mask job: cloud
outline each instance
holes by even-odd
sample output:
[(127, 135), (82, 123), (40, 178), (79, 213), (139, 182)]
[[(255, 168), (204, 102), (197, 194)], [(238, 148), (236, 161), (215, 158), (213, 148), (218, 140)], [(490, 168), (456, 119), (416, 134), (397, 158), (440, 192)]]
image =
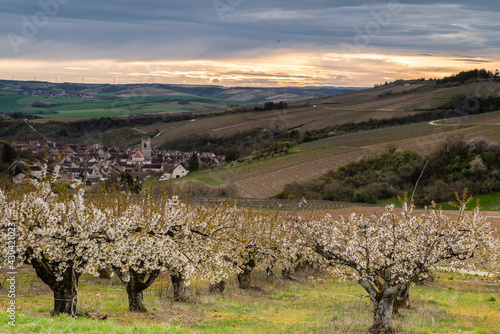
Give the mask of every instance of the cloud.
[(488, 60), (471, 59), (455, 59), (453, 60), (463, 62), (480, 63), (492, 63), (492, 61)]
[(71, 70), (81, 71), (85, 71), (89, 70), (89, 68), (73, 67), (65, 67), (62, 69)]
[[(298, 65), (305, 72), (308, 65), (335, 78), (349, 79), (357, 76), (357, 69), (348, 69), (353, 58), (337, 56), (355, 54), (373, 56), (363, 60), (364, 64), (376, 61), (373, 57), (399, 56), (413, 57), (417, 55), (449, 59), (450, 63), (442, 68), (454, 69), (472, 63), (498, 62), (497, 50), (500, 45), (500, 25), (497, 21), (499, 9), (496, 1), (402, 1), (398, 1), (353, 0), (348, 2), (333, 0), (292, 1), (264, 0), (222, 2), (230, 6), (222, 11), (214, 7), (213, 1), (196, 1), (196, 6), (191, 2), (176, 0), (161, 2), (150, 0), (69, 1), (66, 5), (60, 4), (42, 25), (38, 20), (46, 9), (39, 5), (50, 1), (15, 0), (0, 0), (0, 60), (20, 60), (75, 63), (65, 68), (68, 72), (98, 69), (77, 64), (100, 62), (100, 76), (124, 73), (139, 73), (129, 78), (142, 75), (168, 77), (167, 73), (154, 73), (154, 68), (132, 69), (122, 64), (142, 62), (158, 67), (158, 71), (176, 72), (173, 68), (166, 69), (158, 64), (168, 62), (200, 61), (183, 76), (190, 77), (198, 70), (211, 71), (201, 63), (212, 61), (229, 63), (248, 64), (243, 71), (256, 80), (267, 80), (265, 71), (253, 76), (250, 69), (269, 59), (273, 64), (265, 64), (267, 68), (275, 66)], [(392, 72), (398, 69), (394, 61), (382, 60), (382, 71)], [(327, 54), (336, 54), (335, 61), (318, 62), (310, 53), (315, 53), (321, 58)], [(288, 76), (286, 71), (280, 75), (270, 74), (274, 78), (284, 77), (293, 82), (297, 74), (292, 70)], [(17, 53), (9, 36), (18, 36)], [(336, 76), (330, 71), (341, 67), (344, 74)], [(470, 61), (456, 54), (467, 54), (477, 60)], [(190, 80), (198, 80), (197, 74)], [(380, 78), (388, 75), (381, 73)]]

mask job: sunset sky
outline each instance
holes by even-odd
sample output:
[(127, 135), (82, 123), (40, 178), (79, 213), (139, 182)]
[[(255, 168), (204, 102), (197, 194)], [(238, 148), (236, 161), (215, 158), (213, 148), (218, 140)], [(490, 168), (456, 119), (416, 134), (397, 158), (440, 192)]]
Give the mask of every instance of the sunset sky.
[(134, 0), (0, 0), (0, 79), (36, 80), (66, 82), (106, 83), (148, 83), (216, 84), (227, 86), (370, 86), (377, 83), (398, 79), (441, 77), (464, 70), (483, 68), (493, 71), (500, 66), (500, 26), (498, 1), (359, 1), (311, 0), (307, 1), (247, 0)]

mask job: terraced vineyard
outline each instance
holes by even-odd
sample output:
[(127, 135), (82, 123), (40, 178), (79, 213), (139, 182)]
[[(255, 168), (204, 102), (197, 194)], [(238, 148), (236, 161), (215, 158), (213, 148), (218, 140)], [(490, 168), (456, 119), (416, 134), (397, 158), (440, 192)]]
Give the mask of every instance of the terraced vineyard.
[(264, 159), (250, 164), (246, 162), (234, 167), (226, 167), (218, 170), (201, 172), (188, 177), (196, 179), (200, 175), (216, 180), (224, 184), (234, 183), (238, 189), (238, 195), (246, 197), (268, 197), (276, 194), (283, 189), (284, 185), (291, 182), (316, 179), (328, 171), (361, 158), (386, 151), (390, 148), (401, 150), (415, 150), (425, 154), (443, 144), (445, 140), (471, 139), (479, 137), (483, 137), (495, 142), (500, 142), (500, 112), (490, 114), (436, 122), (433, 124), (421, 123), (355, 133), (333, 137), (301, 145), (293, 149), (291, 154), (284, 156)]
[[(271, 137), (274, 129), (287, 132), (295, 130), (301, 135), (330, 126), (379, 119), (391, 119), (430, 111), (453, 102), (457, 95), (463, 94), (471, 99), (487, 96), (497, 96), (500, 91), (500, 82), (485, 81), (470, 83), (448, 88), (436, 88), (430, 84), (392, 84), (330, 97), (313, 98), (289, 103), (289, 108), (280, 110), (254, 111), (252, 107), (246, 109), (220, 108), (195, 118), (181, 121), (163, 122), (112, 130), (97, 137), (114, 145), (123, 134), (133, 142), (145, 134), (153, 134), (153, 146), (158, 147), (182, 138), (188, 141), (203, 136), (209, 139), (223, 137), (247, 130), (260, 129), (268, 132)], [(408, 149), (427, 152), (435, 148), (449, 138), (470, 139), (482, 136), (496, 142), (500, 142), (500, 111), (487, 114), (382, 128), (340, 135), (336, 133), (326, 134), (336, 136), (315, 141), (290, 149), (288, 155), (269, 157), (251, 163), (246, 162), (191, 174), (186, 180), (197, 179), (208, 186), (235, 184), (241, 197), (267, 197), (275, 195), (289, 182), (315, 179), (330, 170), (358, 159), (394, 148), (400, 150)], [(45, 99), (44, 103), (51, 104), (51, 108), (38, 108), (47, 111), (53, 110), (76, 118), (84, 113), (103, 116), (103, 111), (113, 115), (124, 115), (130, 113), (161, 112), (178, 112), (177, 108), (199, 112), (204, 108), (220, 107), (230, 102), (222, 97), (239, 96), (237, 90), (223, 90), (209, 102), (191, 102), (187, 106), (165, 100), (183, 97), (196, 98), (184, 92), (180, 93), (160, 87), (153, 88), (148, 97), (131, 97), (133, 87), (108, 87), (108, 95), (119, 99), (112, 101), (62, 97)], [(15, 106), (28, 112), (35, 111), (31, 104), (42, 97), (30, 96), (18, 97), (13, 90), (4, 89), (0, 94), (5, 106)], [(246, 92), (254, 94), (263, 94), (260, 90)], [(244, 144), (259, 147), (259, 142)], [(204, 87), (195, 89), (212, 90), (216, 88)], [(91, 87), (86, 92), (93, 93)]]

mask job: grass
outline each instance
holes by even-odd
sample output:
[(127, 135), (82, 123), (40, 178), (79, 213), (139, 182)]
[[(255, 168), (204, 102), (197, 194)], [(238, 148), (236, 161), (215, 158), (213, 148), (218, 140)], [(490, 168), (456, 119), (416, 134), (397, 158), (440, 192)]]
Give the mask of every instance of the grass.
[[(175, 326), (168, 326), (157, 324), (138, 324), (126, 326), (117, 324), (112, 322), (102, 321), (97, 321), (87, 318), (73, 318), (64, 316), (50, 317), (40, 317), (29, 315), (21, 315), (16, 318), (16, 323), (14, 327), (4, 327), (13, 333), (90, 333), (100, 334), (103, 333), (113, 334), (138, 333), (150, 334), (163, 333), (167, 334), (172, 333), (187, 333), (186, 330), (177, 329)], [(6, 315), (0, 313), (3, 319)]]
[(196, 179), (210, 186), (217, 186), (223, 184), (223, 182), (212, 179), (208, 177), (196, 177)]
[[(467, 206), (467, 210), (474, 210), (478, 200), (480, 207), (481, 211), (500, 211), (500, 193), (493, 193), (491, 194), (486, 194), (482, 195), (474, 196)], [(398, 207), (402, 207), (395, 197), (390, 199), (386, 199), (380, 200), (376, 203), (383, 205), (387, 205), (394, 204)], [(441, 207), (441, 209), (446, 210), (458, 210), (458, 207), (452, 205), (448, 202), (437, 203), (437, 208)]]
[[(476, 207), (477, 201), (479, 201), (480, 209), (483, 211), (500, 211), (500, 193), (493, 193), (489, 194), (474, 196), (467, 206), (467, 210), (472, 210)], [(446, 202), (444, 203), (439, 203), (438, 206), (441, 206), (445, 210), (459, 210), (455, 207)]]
[(4, 89), (0, 89), (0, 95), (17, 95), (18, 93), (18, 92), (14, 90)]
[(0, 112), (9, 111), (18, 111), (30, 105), (35, 102), (40, 101), (42, 98), (34, 96), (30, 96), (28, 97), (24, 95), (2, 95), (0, 98)]
[[(28, 114), (35, 114), (45, 118), (85, 118), (102, 117), (121, 116), (131, 114), (135, 114), (159, 112), (177, 112), (207, 110), (227, 107), (229, 104), (236, 104), (247, 105), (252, 103), (247, 101), (237, 101), (213, 98), (206, 98), (192, 95), (139, 96), (118, 98), (114, 100), (103, 100), (80, 97), (49, 97), (30, 96), (11, 94), (16, 91), (4, 90), (0, 90), (0, 111), (22, 111)], [(42, 101), (52, 106), (47, 108), (32, 107), (31, 104), (38, 101)], [(179, 105), (175, 99), (191, 100), (202, 99), (203, 102), (197, 101), (193, 101), (185, 105)]]
[[(253, 272), (253, 284), (262, 287), (262, 291), (237, 289), (235, 278), (229, 280), (224, 295), (209, 295), (206, 282), (195, 280), (188, 288), (188, 293), (195, 297), (197, 301), (186, 303), (176, 303), (171, 299), (172, 289), (167, 275), (162, 275), (145, 294), (145, 301), (150, 313), (142, 314), (127, 311), (127, 300), (124, 288), (115, 278), (104, 280), (86, 276), (82, 277), (79, 289), (79, 312), (86, 312), (95, 318), (107, 316), (107, 320), (94, 320), (87, 318), (51, 317), (52, 297), (50, 290), (38, 279), (32, 269), (26, 266), (20, 273), (17, 287), (18, 293), (16, 327), (10, 327), (5, 312), (0, 314), (0, 332), (27, 333), (245, 333), (365, 333), (371, 323), (373, 310), (369, 300), (362, 297), (367, 294), (357, 283), (329, 279), (312, 281), (305, 278), (310, 275), (324, 276), (320, 273), (296, 273), (297, 282), (267, 282), (262, 272)], [(402, 316), (394, 318), (394, 324), (400, 333), (500, 333), (498, 326), (500, 320), (499, 283), (481, 280), (479, 276), (463, 275), (437, 271), (435, 280), (423, 286), (416, 286), (410, 289), (412, 310), (402, 310)], [(0, 295), (0, 304), (5, 305), (7, 298), (3, 291)]]

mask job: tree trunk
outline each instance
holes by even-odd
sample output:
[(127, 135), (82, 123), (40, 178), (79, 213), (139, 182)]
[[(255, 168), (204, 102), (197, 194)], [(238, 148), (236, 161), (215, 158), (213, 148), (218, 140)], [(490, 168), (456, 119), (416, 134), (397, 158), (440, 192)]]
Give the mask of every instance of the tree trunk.
[(295, 273), (300, 272), (313, 271), (314, 269), (314, 263), (310, 261), (306, 260), (304, 261), (300, 261), (295, 267)]
[[(143, 290), (141, 290), (136, 286), (138, 285), (133, 283), (127, 285), (127, 290), (129, 305), (129, 310), (135, 312), (147, 312), (147, 308), (145, 306), (143, 298)], [(131, 280), (132, 282), (132, 277)]]
[(244, 289), (248, 289), (252, 286), (250, 285), (251, 279), (251, 274), (253, 270), (255, 267), (255, 260), (251, 259), (241, 267), (242, 271), (237, 276), (239, 284), (239, 288)]
[(211, 283), (209, 287), (209, 292), (212, 293), (216, 293), (223, 294), (225, 287), (226, 284), (224, 280), (222, 280), (216, 283)]
[(73, 268), (70, 269), (68, 268), (64, 275), (63, 281), (57, 282), (52, 288), (54, 295), (54, 314), (61, 314), (59, 313), (68, 314), (73, 316), (77, 316), (77, 303), (78, 281), (79, 275), (74, 272)]
[(248, 289), (252, 286), (250, 285), (251, 279), (251, 273), (253, 270), (253, 268), (249, 268), (245, 267), (242, 272), (238, 273), (237, 276), (239, 284), (239, 288), (244, 289)]
[(399, 313), (399, 309), (410, 309), (409, 296), (409, 292), (410, 286), (409, 284), (405, 284), (401, 290), (395, 295), (394, 300), (393, 311), (393, 315), (398, 315)]
[(99, 278), (102, 279), (111, 279), (111, 276), (108, 270), (104, 268), (98, 271), (99, 273)]
[(301, 272), (305, 272), (305, 271), (307, 267), (307, 262), (305, 261), (301, 261), (297, 263), (294, 269), (295, 273)]
[(267, 267), (266, 270), (266, 280), (270, 283), (272, 283), (274, 280), (274, 274), (271, 267)]
[(291, 276), (291, 270), (288, 266), (288, 268), (283, 268), (282, 271), (282, 278), (288, 280), (293, 280)]
[(80, 274), (76, 272), (72, 264), (73, 263), (68, 263), (68, 267), (63, 273), (62, 280), (57, 280), (55, 265), (50, 263), (44, 259), (40, 260), (32, 258), (31, 263), (36, 272), (38, 277), (46, 284), (48, 285), (53, 292), (54, 296), (54, 309), (53, 314), (57, 314), (64, 313), (73, 316), (77, 316), (77, 303), (78, 281)]
[(160, 274), (160, 270), (154, 270), (147, 272), (139, 273), (129, 268), (129, 280), (127, 281), (124, 279), (125, 275), (119, 268), (113, 267), (114, 271), (121, 281), (126, 287), (129, 303), (129, 310), (136, 312), (146, 312), (147, 310), (144, 304), (143, 295), (143, 291), (150, 287), (155, 280)]
[(173, 288), (173, 297), (175, 301), (183, 302), (188, 301), (185, 290), (185, 280), (182, 274), (174, 272), (170, 275)]
[(368, 333), (377, 334), (392, 334), (396, 332), (392, 324), (392, 314), (393, 310), (394, 294), (387, 293), (384, 290), (378, 294), (376, 298), (372, 301), (374, 305), (374, 322), (368, 331)]

